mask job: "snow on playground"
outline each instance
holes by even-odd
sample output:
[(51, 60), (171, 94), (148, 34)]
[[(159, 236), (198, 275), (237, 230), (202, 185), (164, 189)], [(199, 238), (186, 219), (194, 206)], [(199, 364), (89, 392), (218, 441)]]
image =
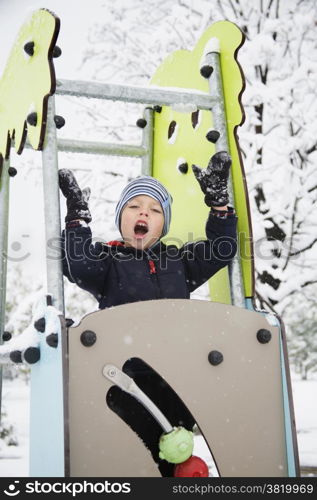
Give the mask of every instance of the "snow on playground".
[(292, 381), (293, 389), (293, 393), (297, 431), (300, 461), (301, 466), (306, 466), (317, 467), (317, 378), (315, 377), (314, 379), (306, 381), (296, 379)]
[(19, 477), (28, 476), (29, 459), (28, 455), (29, 449), (29, 401), (30, 389), (28, 384), (22, 380), (17, 378), (13, 380), (3, 380), (2, 397), (2, 410), (6, 416), (3, 419), (3, 423), (14, 426), (14, 434), (18, 441), (18, 446), (6, 446), (0, 439), (0, 477)]
[[(13, 380), (4, 380), (3, 387), (3, 405), (6, 415), (5, 420), (14, 426), (16, 436), (18, 440), (18, 446), (4, 446), (2, 441), (0, 441), (0, 477), (24, 477), (28, 476), (28, 457), (29, 443), (28, 439), (29, 413), (29, 385), (19, 378)], [(303, 381), (294, 375), (292, 381), (299, 452), (300, 462), (301, 466), (317, 466), (317, 377), (311, 380)], [(204, 458), (204, 450), (198, 441), (197, 446), (193, 452), (197, 454), (201, 451), (202, 458)]]

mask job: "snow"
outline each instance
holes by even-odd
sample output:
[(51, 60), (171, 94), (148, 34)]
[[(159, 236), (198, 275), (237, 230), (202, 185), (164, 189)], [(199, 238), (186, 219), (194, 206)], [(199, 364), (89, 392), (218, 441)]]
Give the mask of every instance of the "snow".
[(204, 50), (204, 56), (205, 56), (210, 53), (215, 52), (220, 52), (220, 42), (218, 38), (214, 37), (212, 37), (207, 43)]
[[(162, 91), (167, 90), (171, 92), (175, 92), (175, 94), (183, 94), (188, 95), (188, 96), (192, 94), (197, 95), (203, 95), (207, 96), (210, 95), (206, 92), (197, 89), (193, 89), (185, 87), (181, 87), (165, 86), (164, 87), (160, 86), (152, 85), (149, 84), (151, 89), (156, 89), (160, 91)], [(191, 107), (192, 105), (195, 111), (197, 108), (193, 102), (191, 105)], [(178, 105), (177, 104), (176, 102), (173, 106), (174, 106)], [(133, 85), (129, 85), (129, 87), (133, 87)], [(136, 86), (137, 88), (140, 86)]]
[(295, 418), (296, 424), (300, 458), (300, 464), (307, 466), (317, 466), (317, 400), (316, 396), (317, 392), (317, 379), (304, 381), (298, 379), (293, 381), (293, 392), (295, 412)]
[(46, 296), (42, 296), (33, 306), (33, 316), (29, 325), (20, 335), (16, 335), (2, 345), (0, 345), (0, 362), (6, 363), (9, 357), (9, 353), (16, 350), (23, 352), (29, 347), (38, 347), (40, 343), (40, 335), (34, 325), (36, 321), (41, 318), (45, 318), (45, 328), (46, 336), (59, 331), (60, 326), (58, 316), (62, 314), (59, 310), (52, 306), (46, 306)]
[[(3, 386), (3, 399), (6, 415), (6, 419), (14, 426), (18, 441), (18, 446), (5, 446), (0, 441), (0, 477), (28, 477), (29, 457), (28, 458), (29, 447), (29, 442), (28, 438), (29, 426), (29, 397), (30, 389), (28, 384), (19, 378), (12, 380), (5, 380)], [(316, 418), (317, 412), (317, 378), (305, 381), (300, 380), (297, 375), (292, 374), (292, 382), (299, 452), (300, 466), (316, 466), (317, 462), (317, 422)], [(195, 437), (194, 453), (207, 461), (208, 455), (208, 451), (201, 437)], [(216, 473), (214, 467), (210, 466), (210, 471), (215, 477)]]
[(28, 471), (29, 465), (29, 408), (30, 388), (28, 384), (19, 378), (11, 380), (5, 380), (3, 383), (3, 405), (6, 415), (6, 421), (10, 423), (15, 429), (18, 442), (18, 446), (5, 446), (1, 440), (0, 444), (0, 477), (27, 477), (29, 473)]
[(40, 339), (38, 334), (31, 323), (25, 330), (21, 335), (13, 337), (10, 341), (0, 346), (0, 360), (4, 356), (13, 351), (18, 350), (22, 351), (29, 347), (36, 347), (39, 345)]
[(176, 104), (172, 104), (171, 109), (174, 111), (182, 113), (188, 113), (197, 111), (197, 107), (195, 104), (191, 103), (174, 103)]

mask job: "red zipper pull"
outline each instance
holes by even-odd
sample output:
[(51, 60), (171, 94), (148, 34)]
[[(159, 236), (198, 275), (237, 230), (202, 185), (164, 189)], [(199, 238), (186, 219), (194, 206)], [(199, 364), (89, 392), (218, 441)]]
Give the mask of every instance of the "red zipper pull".
[(150, 260), (149, 259), (150, 274), (154, 274), (156, 273), (156, 269), (154, 261)]

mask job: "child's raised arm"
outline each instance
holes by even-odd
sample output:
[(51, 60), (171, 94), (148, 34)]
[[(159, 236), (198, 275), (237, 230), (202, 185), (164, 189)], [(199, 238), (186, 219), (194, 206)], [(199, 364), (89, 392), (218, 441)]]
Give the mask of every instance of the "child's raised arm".
[(76, 179), (72, 171), (68, 169), (61, 169), (58, 171), (59, 177), (59, 186), (63, 194), (66, 198), (67, 208), (67, 214), (65, 218), (65, 222), (76, 220), (83, 220), (88, 223), (91, 222), (91, 215), (88, 206), (88, 202), (90, 195), (90, 188), (86, 188), (82, 190), (79, 187)]
[(224, 151), (221, 151), (212, 156), (206, 169), (203, 170), (195, 165), (192, 165), (192, 169), (195, 176), (200, 185), (201, 189), (205, 195), (205, 202), (207, 206), (222, 210), (226, 209), (229, 201), (228, 190), (228, 181), (231, 163), (231, 159), (228, 153)]
[(109, 267), (109, 256), (103, 250), (103, 245), (99, 243), (92, 244), (92, 237), (91, 230), (88, 224), (92, 219), (88, 204), (91, 189), (87, 188), (81, 190), (73, 173), (67, 169), (61, 169), (59, 172), (59, 185), (62, 192), (66, 198), (67, 208), (67, 213), (65, 218), (66, 228), (62, 235), (62, 253), (63, 273), (70, 281), (75, 283), (85, 290), (93, 294), (98, 301), (100, 301)]
[(195, 290), (215, 274), (219, 270), (229, 264), (237, 252), (236, 229), (237, 218), (232, 208), (227, 206), (229, 201), (228, 190), (228, 181), (231, 163), (231, 159), (227, 152), (222, 151), (215, 154), (210, 160), (207, 168), (203, 170), (195, 165), (192, 166), (194, 174), (205, 196), (205, 202), (211, 209), (206, 226), (206, 233), (207, 239), (196, 242), (186, 244), (180, 250), (181, 256), (184, 264), (187, 284), (190, 292)]

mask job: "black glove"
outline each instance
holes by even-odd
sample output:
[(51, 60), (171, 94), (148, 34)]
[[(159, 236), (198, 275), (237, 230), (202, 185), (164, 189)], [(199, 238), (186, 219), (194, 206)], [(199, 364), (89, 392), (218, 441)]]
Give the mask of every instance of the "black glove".
[(227, 192), (229, 174), (231, 163), (230, 155), (224, 150), (213, 155), (210, 160), (207, 168), (203, 170), (195, 165), (192, 165), (193, 172), (205, 196), (205, 202), (207, 206), (212, 207), (212, 206), (217, 207), (227, 205), (229, 201), (228, 190)]
[(90, 188), (86, 188), (82, 190), (79, 187), (75, 177), (72, 171), (68, 169), (61, 169), (58, 171), (59, 175), (59, 186), (63, 194), (66, 198), (67, 208), (67, 214), (65, 218), (65, 223), (77, 219), (85, 220), (88, 224), (92, 219), (88, 206), (88, 202), (90, 195)]

